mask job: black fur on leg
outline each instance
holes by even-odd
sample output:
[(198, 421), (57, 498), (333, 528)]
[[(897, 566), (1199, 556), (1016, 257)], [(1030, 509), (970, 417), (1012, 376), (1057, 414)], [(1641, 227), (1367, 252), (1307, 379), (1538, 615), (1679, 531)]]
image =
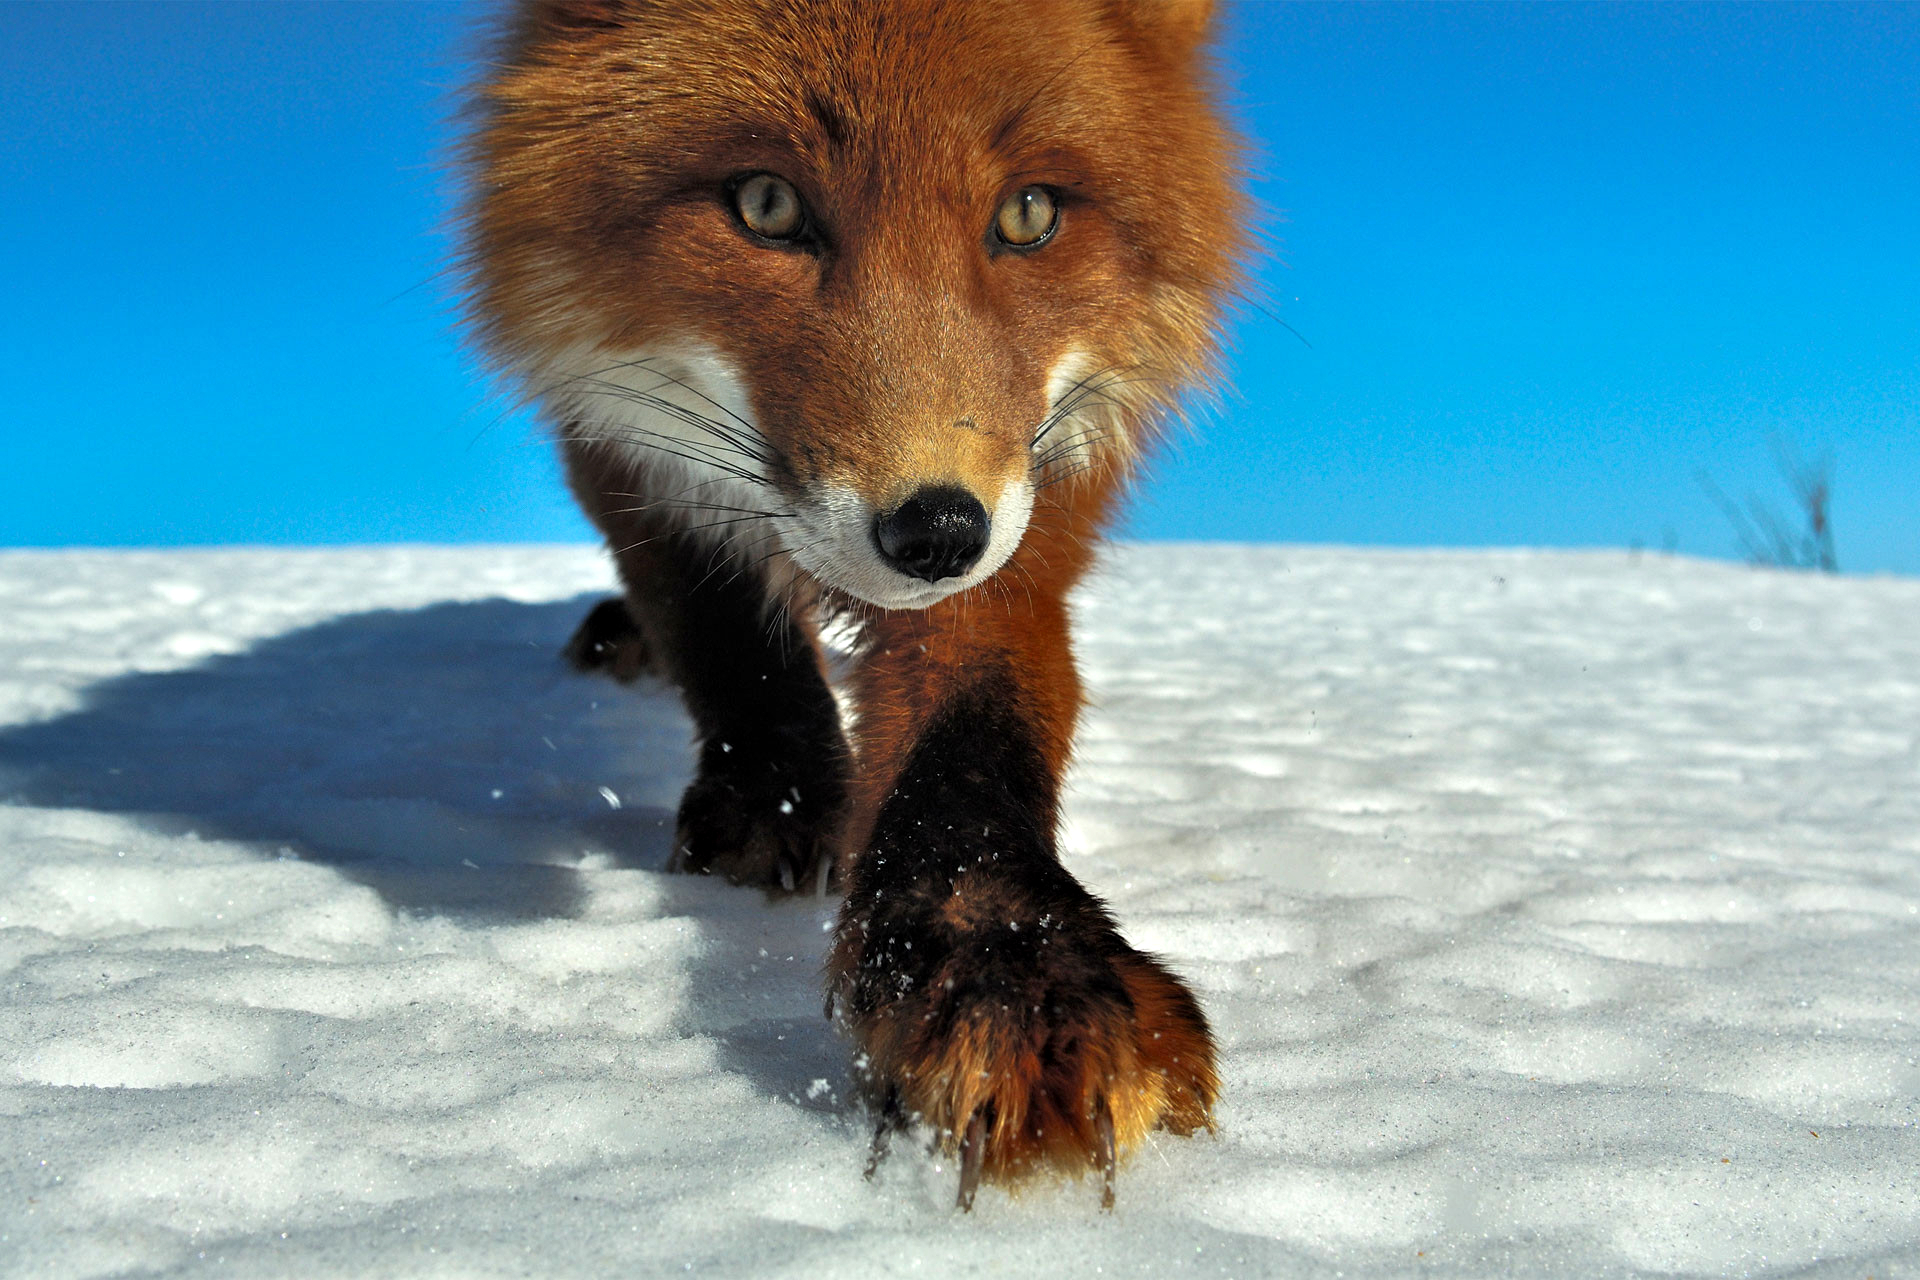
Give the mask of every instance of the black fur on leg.
[(808, 619), (770, 602), (765, 581), (735, 552), (664, 530), (639, 529), (617, 560), (628, 592), (625, 601), (600, 606), (589, 619), (594, 641), (611, 643), (616, 655), (642, 647), (655, 672), (676, 686), (694, 723), (699, 751), (697, 772), (680, 803), (670, 868), (786, 893), (814, 891), (821, 867), (832, 864), (843, 821), (851, 762), (839, 715)]

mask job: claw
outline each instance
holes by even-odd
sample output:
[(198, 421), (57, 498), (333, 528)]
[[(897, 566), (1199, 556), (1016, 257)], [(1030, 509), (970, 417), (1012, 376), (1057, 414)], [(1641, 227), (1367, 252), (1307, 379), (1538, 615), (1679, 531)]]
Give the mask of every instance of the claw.
[(1106, 1100), (1103, 1096), (1096, 1104), (1096, 1134), (1098, 1145), (1096, 1153), (1096, 1164), (1102, 1173), (1104, 1182), (1101, 1205), (1102, 1210), (1111, 1212), (1115, 1204), (1115, 1192), (1114, 1188), (1116, 1167), (1115, 1135), (1112, 1117)]
[(870, 1157), (863, 1176), (870, 1181), (889, 1152), (891, 1134), (902, 1126), (903, 1117), (898, 1087), (889, 1085), (876, 1125), (870, 1152)]
[(975, 1112), (970, 1121), (960, 1149), (961, 1174), (956, 1207), (963, 1212), (970, 1212), (980, 1178), (984, 1157), (986, 1120), (984, 1108)]

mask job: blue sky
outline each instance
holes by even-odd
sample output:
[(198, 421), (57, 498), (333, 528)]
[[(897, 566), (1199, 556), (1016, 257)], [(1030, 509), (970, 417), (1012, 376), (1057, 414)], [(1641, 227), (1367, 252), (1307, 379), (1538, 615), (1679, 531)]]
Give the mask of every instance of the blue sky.
[[(1259, 290), (1295, 333), (1252, 311), (1235, 328), (1234, 391), (1155, 469), (1128, 527), (1136, 536), (1412, 545), (1674, 546), (1691, 554), (1736, 555), (1733, 533), (1699, 480), (1787, 507), (1769, 441), (1834, 458), (1834, 519), (1845, 568), (1920, 571), (1920, 6), (1252, 5), (1230, 7), (1222, 62), (1232, 104), (1256, 148), (1254, 189), (1276, 245)], [(443, 284), (446, 109), (469, 49), (475, 10), (433, 4), (0, 5), (0, 545), (552, 540), (586, 538), (536, 430), (488, 405), (452, 334)]]

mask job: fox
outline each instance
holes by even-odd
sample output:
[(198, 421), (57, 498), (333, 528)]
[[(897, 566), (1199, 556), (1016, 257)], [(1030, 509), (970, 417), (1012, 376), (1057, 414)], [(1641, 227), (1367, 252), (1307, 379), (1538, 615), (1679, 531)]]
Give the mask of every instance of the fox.
[[(630, 680), (651, 672), (677, 688), (696, 731), (696, 770), (679, 804), (669, 868), (781, 894), (840, 893), (824, 971), (827, 1015), (851, 1042), (858, 1093), (875, 1118), (870, 1177), (894, 1136), (916, 1126), (959, 1171), (958, 1208), (971, 1209), (978, 1186), (1095, 1173), (1111, 1209), (1118, 1165), (1153, 1131), (1210, 1132), (1219, 1086), (1213, 1033), (1194, 993), (1163, 961), (1128, 945), (1108, 908), (1061, 864), (1059, 807), (1084, 693), (1073, 653), (1070, 599), (1147, 460), (1193, 394), (1216, 386), (1224, 320), (1249, 244), (1239, 147), (1213, 86), (1211, 0), (522, 0), (503, 16), (494, 55), (469, 95), (461, 256), (467, 325), (480, 352), (554, 435), (571, 492), (606, 542), (623, 593), (592, 608), (566, 650), (578, 665)], [(822, 635), (851, 637), (845, 670), (831, 678)]]

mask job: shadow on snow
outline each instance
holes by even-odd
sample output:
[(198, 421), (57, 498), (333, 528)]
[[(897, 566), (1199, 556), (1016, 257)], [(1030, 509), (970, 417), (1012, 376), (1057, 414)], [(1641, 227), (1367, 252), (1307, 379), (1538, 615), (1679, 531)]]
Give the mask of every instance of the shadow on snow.
[[(39, 806), (131, 814), (155, 832), (244, 841), (263, 855), (320, 862), (377, 891), (396, 910), (485, 921), (572, 918), (586, 902), (577, 866), (590, 853), (628, 868), (659, 871), (669, 855), (674, 804), (691, 767), (690, 728), (672, 692), (652, 683), (628, 689), (570, 671), (558, 653), (592, 599), (536, 605), (492, 600), (350, 615), (272, 638), (184, 670), (121, 676), (93, 686), (80, 710), (43, 722), (0, 731), (0, 797)], [(668, 910), (696, 917), (713, 942), (690, 976), (699, 1022), (715, 1026), (732, 1064), (769, 1091), (824, 1110), (831, 1104), (805, 1097), (810, 1080), (845, 1078), (845, 1053), (820, 1015), (820, 903), (767, 904), (759, 894), (694, 877), (662, 876)]]

